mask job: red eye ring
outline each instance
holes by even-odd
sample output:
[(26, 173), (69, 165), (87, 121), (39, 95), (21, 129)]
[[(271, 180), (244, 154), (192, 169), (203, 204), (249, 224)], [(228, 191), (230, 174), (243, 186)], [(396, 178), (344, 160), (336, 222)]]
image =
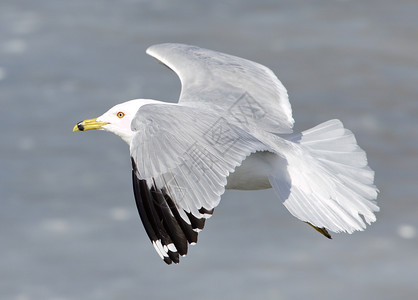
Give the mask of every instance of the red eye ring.
[(118, 112), (117, 115), (117, 117), (121, 119), (122, 118), (126, 115), (122, 112)]

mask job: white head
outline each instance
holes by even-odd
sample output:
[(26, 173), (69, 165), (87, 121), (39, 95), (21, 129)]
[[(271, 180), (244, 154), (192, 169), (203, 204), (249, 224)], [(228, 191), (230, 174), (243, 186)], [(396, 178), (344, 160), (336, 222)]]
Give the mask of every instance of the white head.
[(131, 129), (131, 123), (140, 107), (146, 104), (154, 103), (159, 102), (155, 100), (143, 99), (135, 99), (114, 106), (106, 112), (100, 116), (94, 119), (90, 119), (79, 122), (73, 129), (73, 131), (84, 131), (88, 130), (95, 129), (103, 130), (111, 132), (119, 136), (126, 142), (130, 144), (132, 137), (134, 133)]

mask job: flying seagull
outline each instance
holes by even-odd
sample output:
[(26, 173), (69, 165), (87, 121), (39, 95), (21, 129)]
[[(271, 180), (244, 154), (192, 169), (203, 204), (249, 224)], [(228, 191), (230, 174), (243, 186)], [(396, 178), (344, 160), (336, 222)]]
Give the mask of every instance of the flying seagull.
[(352, 132), (344, 128), (340, 120), (330, 120), (300, 133), (291, 132), (294, 122), (286, 89), (270, 69), (257, 63), (238, 57), (189, 45), (167, 43), (150, 46), (146, 52), (175, 72), (181, 80), (182, 88), (178, 103), (169, 103), (148, 99), (136, 99), (116, 105), (99, 117), (79, 122), (72, 131), (84, 131), (94, 129), (109, 131), (121, 137), (130, 147), (133, 187), (137, 208), (146, 231), (156, 251), (167, 264), (179, 263), (179, 256), (187, 255), (188, 245), (197, 243), (197, 236), (218, 204), (225, 189), (252, 190), (272, 188), (291, 214), (310, 225), (330, 239), (329, 231), (351, 233), (357, 230), (364, 230), (367, 225), (376, 220), (374, 213), (379, 210), (376, 201), (378, 191), (374, 184), (374, 172), (368, 166), (366, 154), (358, 145)]

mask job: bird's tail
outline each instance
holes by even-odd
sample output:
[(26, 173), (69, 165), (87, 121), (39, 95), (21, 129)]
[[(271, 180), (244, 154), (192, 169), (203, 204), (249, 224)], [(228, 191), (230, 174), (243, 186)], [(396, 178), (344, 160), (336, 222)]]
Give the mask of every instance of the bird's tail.
[(370, 224), (376, 220), (374, 213), (379, 210), (375, 200), (378, 191), (374, 184), (374, 172), (368, 166), (365, 152), (359, 147), (352, 132), (344, 128), (342, 123), (338, 120), (330, 120), (306, 131), (288, 137), (294, 147), (283, 153), (277, 167), (269, 178), (271, 184), (288, 209), (294, 216), (319, 228), (326, 228), (335, 232), (346, 232), (351, 233), (356, 230), (362, 230), (366, 227), (366, 223)]

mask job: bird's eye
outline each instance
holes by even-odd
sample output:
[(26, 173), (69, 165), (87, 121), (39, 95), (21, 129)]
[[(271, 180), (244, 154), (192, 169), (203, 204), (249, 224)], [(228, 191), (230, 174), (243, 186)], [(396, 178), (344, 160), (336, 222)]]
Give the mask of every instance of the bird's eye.
[(118, 112), (117, 115), (118, 118), (122, 118), (126, 115), (122, 112)]

